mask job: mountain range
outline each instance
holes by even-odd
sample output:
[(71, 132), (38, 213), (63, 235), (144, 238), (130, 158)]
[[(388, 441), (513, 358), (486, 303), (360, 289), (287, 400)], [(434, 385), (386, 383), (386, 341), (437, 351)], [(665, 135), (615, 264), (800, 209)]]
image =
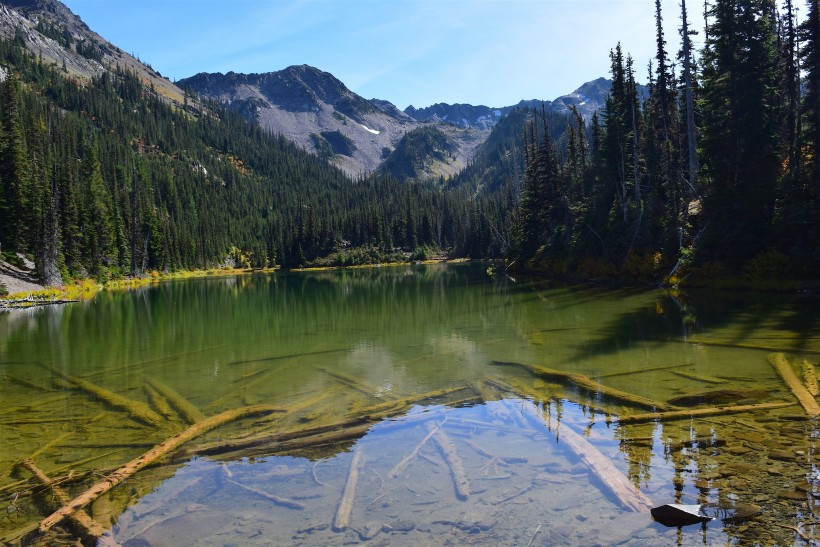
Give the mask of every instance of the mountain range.
[(407, 133), (424, 126), (433, 125), (448, 135), (454, 147), (450, 153), (439, 158), (439, 165), (444, 169), (432, 175), (444, 175), (459, 171), (471, 161), (477, 147), (487, 138), (490, 129), (513, 110), (545, 107), (548, 111), (569, 114), (573, 106), (586, 120), (603, 107), (611, 84), (609, 80), (601, 78), (583, 85), (575, 91), (551, 101), (527, 100), (510, 106), (494, 107), (439, 103), (423, 108), (407, 107), (403, 112), (389, 101), (377, 99), (368, 100), (354, 93), (332, 74), (307, 65), (300, 65), (262, 74), (218, 73), (202, 73), (178, 81), (177, 85), (198, 98), (216, 100), (270, 131), (284, 135), (304, 148), (326, 156), (335, 164), (353, 176), (374, 171), (395, 151)]
[[(307, 65), (294, 65), (281, 70), (259, 74), (223, 73), (200, 73), (173, 83), (147, 64), (123, 51), (92, 30), (68, 8), (56, 0), (0, 0), (0, 36), (19, 39), (46, 63), (57, 66), (81, 82), (118, 67), (135, 73), (147, 88), (170, 103), (197, 111), (204, 99), (218, 102), (272, 133), (280, 134), (307, 150), (325, 158), (352, 177), (364, 176), (387, 164), (390, 171), (405, 174), (414, 173), (416, 178), (449, 177), (463, 170), (474, 158), (477, 150), (500, 120), (514, 110), (545, 107), (549, 112), (568, 113), (573, 106), (586, 120), (603, 107), (611, 82), (603, 77), (584, 84), (573, 92), (550, 101), (523, 100), (514, 105), (491, 107), (480, 105), (439, 103), (423, 108), (408, 107), (403, 111), (387, 100), (362, 98), (330, 73)], [(399, 148), (419, 143), (418, 139), (404, 137), (415, 130), (433, 126), (443, 134), (447, 144), (442, 150), (432, 148), (430, 161)], [(417, 165), (396, 168), (396, 157), (415, 157)]]

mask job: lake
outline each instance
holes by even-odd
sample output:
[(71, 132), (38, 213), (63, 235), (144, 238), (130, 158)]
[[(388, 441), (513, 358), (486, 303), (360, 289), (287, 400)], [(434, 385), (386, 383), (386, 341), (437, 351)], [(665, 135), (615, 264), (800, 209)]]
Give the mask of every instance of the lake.
[[(34, 475), (34, 468), (58, 482), (66, 497), (75, 496), (122, 465), (209, 416), (253, 406), (253, 414), (212, 427), (119, 484), (85, 508), (89, 516), (109, 530), (106, 540), (133, 547), (172, 545), (338, 545), (352, 543), (442, 545), (582, 545), (803, 544), (816, 533), (820, 475), (814, 461), (817, 427), (770, 362), (778, 353), (802, 384), (811, 385), (820, 356), (820, 303), (817, 296), (695, 292), (679, 293), (651, 289), (571, 286), (488, 275), (486, 264), (440, 264), (314, 272), (275, 273), (169, 282), (128, 292), (104, 292), (90, 302), (0, 314), (0, 538), (15, 538), (62, 504)], [(670, 503), (699, 504), (716, 519), (691, 526), (668, 527), (652, 520), (648, 507)], [(37, 541), (50, 544), (74, 542), (70, 525), (60, 525)]]

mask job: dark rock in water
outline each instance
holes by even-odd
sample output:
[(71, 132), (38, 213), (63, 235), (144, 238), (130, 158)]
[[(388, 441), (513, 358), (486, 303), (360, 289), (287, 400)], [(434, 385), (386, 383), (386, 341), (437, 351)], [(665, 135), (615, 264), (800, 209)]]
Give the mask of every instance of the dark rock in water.
[(765, 390), (741, 390), (719, 389), (687, 394), (670, 399), (668, 402), (674, 405), (687, 407), (705, 404), (721, 405), (725, 404), (758, 401), (767, 397), (770, 393)]
[(796, 460), (796, 456), (792, 453), (784, 450), (771, 450), (768, 454), (768, 458), (774, 460), (789, 462), (793, 462)]
[(666, 526), (672, 527), (684, 526), (711, 521), (712, 517), (701, 514), (701, 505), (666, 504), (651, 509), (651, 514), (654, 520)]
[(653, 508), (651, 512), (654, 520), (666, 526), (673, 527), (686, 526), (718, 519), (724, 522), (737, 522), (751, 517), (760, 512), (761, 508), (753, 503), (718, 504), (693, 505), (668, 504)]

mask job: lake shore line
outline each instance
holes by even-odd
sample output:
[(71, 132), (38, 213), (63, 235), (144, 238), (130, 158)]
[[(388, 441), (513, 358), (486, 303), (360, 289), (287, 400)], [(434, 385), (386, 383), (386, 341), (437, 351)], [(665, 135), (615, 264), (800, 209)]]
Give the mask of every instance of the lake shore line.
[[(114, 279), (101, 283), (89, 278), (75, 280), (66, 285), (58, 287), (49, 287), (32, 283), (25, 285), (23, 290), (0, 296), (0, 312), (25, 309), (53, 305), (60, 305), (89, 300), (101, 291), (114, 290), (129, 290), (174, 280), (245, 275), (257, 273), (270, 273), (280, 271), (309, 272), (375, 268), (404, 266), (416, 264), (457, 263), (469, 262), (468, 258), (436, 259), (408, 262), (392, 262), (343, 266), (306, 267), (283, 270), (279, 267), (267, 268), (216, 268), (200, 270), (188, 270), (166, 273), (155, 272), (139, 277), (129, 277)], [(18, 280), (16, 276), (0, 273), (0, 281), (10, 287), (17, 287), (13, 280)]]

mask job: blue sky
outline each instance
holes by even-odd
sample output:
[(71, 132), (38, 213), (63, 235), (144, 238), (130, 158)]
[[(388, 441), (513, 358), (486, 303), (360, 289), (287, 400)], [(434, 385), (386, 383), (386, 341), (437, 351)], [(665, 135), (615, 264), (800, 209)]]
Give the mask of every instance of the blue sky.
[[(646, 81), (647, 63), (654, 54), (654, 0), (62, 0), (94, 30), (124, 50), (134, 54), (173, 81), (200, 72), (269, 72), (297, 64), (308, 64), (332, 73), (361, 96), (389, 100), (402, 109), (411, 104), (419, 108), (436, 102), (481, 104), (498, 107), (515, 104), (522, 99), (553, 99), (594, 78), (609, 75), (608, 53), (618, 42), (633, 55), (639, 81)], [(662, 0), (668, 50), (672, 56), (678, 50), (679, 0)], [(690, 2), (690, 18), (700, 22), (698, 2)]]

